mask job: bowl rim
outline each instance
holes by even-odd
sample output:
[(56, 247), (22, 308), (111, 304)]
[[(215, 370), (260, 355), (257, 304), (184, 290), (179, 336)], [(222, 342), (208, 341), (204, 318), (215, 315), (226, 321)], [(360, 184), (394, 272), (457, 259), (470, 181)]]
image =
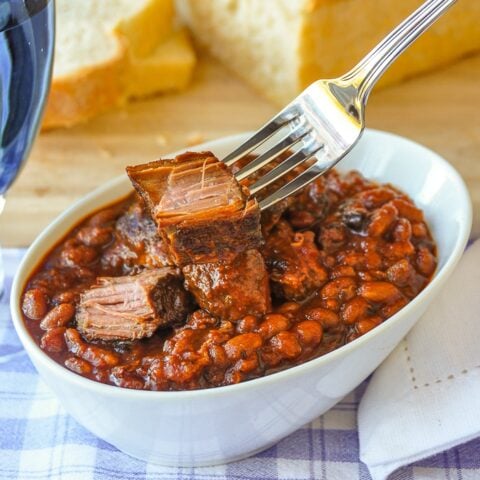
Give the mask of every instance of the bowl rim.
[[(472, 222), (472, 206), (466, 185), (460, 175), (448, 161), (432, 150), (414, 141), (393, 133), (372, 129), (365, 129), (368, 136), (380, 137), (384, 139), (405, 142), (418, 150), (420, 154), (427, 153), (446, 170), (462, 201), (463, 217), (454, 246), (441, 269), (435, 272), (431, 282), (411, 301), (393, 316), (364, 335), (326, 354), (303, 363), (272, 374), (231, 385), (192, 390), (166, 391), (142, 390), (131, 389), (103, 383), (81, 376), (58, 363), (45, 353), (29, 334), (23, 319), (20, 306), (20, 298), (27, 279), (38, 264), (38, 256), (34, 256), (37, 262), (32, 262), (32, 257), (38, 248), (44, 256), (55, 242), (48, 242), (48, 249), (43, 245), (50, 235), (51, 230), (62, 225), (75, 216), (76, 210), (103, 193), (120, 186), (125, 180), (125, 175), (121, 175), (108, 181), (82, 197), (65, 210), (44, 228), (27, 250), (17, 270), (12, 285), (10, 297), (10, 308), (13, 324), (27, 354), (58, 376), (65, 382), (105, 395), (122, 396), (126, 398), (148, 398), (160, 401), (195, 399), (211, 396), (235, 394), (252, 388), (270, 385), (323, 366), (360, 348), (373, 337), (387, 331), (419, 305), (433, 290), (441, 287), (450, 275), (461, 257), (468, 241)], [(246, 132), (216, 139), (194, 147), (214, 150), (218, 144), (239, 142), (252, 133)]]

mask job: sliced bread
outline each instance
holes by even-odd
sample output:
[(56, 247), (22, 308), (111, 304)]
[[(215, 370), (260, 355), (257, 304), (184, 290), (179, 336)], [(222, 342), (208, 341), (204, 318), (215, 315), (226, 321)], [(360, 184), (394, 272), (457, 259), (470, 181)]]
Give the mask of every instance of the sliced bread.
[[(47, 128), (74, 125), (117, 105), (122, 104), (130, 95), (143, 96), (167, 89), (182, 88), (190, 77), (195, 58), (185, 33), (173, 34), (173, 0), (56, 0), (57, 29), (54, 68), (51, 90), (42, 127)], [(140, 71), (146, 75), (164, 73), (168, 79), (142, 82), (137, 79)], [(169, 66), (174, 63), (175, 51), (178, 57), (176, 70), (179, 75), (177, 84)], [(174, 52), (166, 52), (171, 47)]]

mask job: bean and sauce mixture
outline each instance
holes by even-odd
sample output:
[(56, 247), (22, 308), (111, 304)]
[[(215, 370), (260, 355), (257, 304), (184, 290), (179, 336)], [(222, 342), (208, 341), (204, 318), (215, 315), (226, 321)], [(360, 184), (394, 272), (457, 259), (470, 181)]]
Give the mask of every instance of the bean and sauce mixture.
[[(65, 236), (41, 263), (26, 285), (22, 300), (24, 319), (31, 336), (51, 358), (76, 373), (97, 381), (128, 388), (154, 390), (184, 390), (229, 385), (266, 375), (310, 360), (338, 348), (375, 328), (401, 309), (428, 284), (436, 268), (436, 250), (423, 214), (406, 195), (391, 185), (380, 185), (364, 178), (355, 171), (344, 174), (332, 170), (293, 197), (262, 214), (260, 242), (251, 223), (234, 227), (247, 232), (244, 251), (237, 246), (226, 257), (200, 247), (212, 238), (189, 226), (185, 235), (170, 231), (173, 214), (160, 219), (148, 196), (136, 194), (92, 214)], [(182, 249), (182, 256), (172, 257), (173, 248)], [(216, 227), (216, 235), (222, 235), (222, 229)], [(226, 232), (222, 252), (229, 237)]]

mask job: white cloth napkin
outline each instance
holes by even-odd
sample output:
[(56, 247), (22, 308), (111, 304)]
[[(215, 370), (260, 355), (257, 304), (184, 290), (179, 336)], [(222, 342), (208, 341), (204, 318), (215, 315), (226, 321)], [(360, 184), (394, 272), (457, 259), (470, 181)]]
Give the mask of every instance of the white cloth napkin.
[(407, 336), (375, 373), (361, 402), (358, 414), (358, 422), (361, 460), (367, 465), (374, 480), (382, 480), (398, 468), (470, 440), (480, 435), (480, 239), (467, 249), (454, 273), (437, 299)]

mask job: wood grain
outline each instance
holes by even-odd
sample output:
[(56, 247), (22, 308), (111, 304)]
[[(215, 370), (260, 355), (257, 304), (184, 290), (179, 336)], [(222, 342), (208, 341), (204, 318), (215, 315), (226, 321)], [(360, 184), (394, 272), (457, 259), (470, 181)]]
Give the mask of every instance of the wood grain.
[[(122, 174), (126, 165), (148, 161), (189, 144), (257, 128), (274, 113), (277, 109), (212, 59), (205, 58), (200, 61), (193, 83), (185, 93), (160, 97), (127, 105), (124, 109), (106, 114), (85, 125), (67, 130), (58, 130), (41, 134), (23, 171), (9, 193), (5, 210), (0, 219), (0, 243), (4, 246), (26, 246), (59, 213), (86, 193), (112, 177)], [(471, 193), (475, 211), (475, 229), (480, 232), (480, 56), (476, 56), (440, 71), (373, 94), (367, 113), (368, 126), (397, 133), (422, 143), (443, 155), (460, 171), (466, 181)]]

